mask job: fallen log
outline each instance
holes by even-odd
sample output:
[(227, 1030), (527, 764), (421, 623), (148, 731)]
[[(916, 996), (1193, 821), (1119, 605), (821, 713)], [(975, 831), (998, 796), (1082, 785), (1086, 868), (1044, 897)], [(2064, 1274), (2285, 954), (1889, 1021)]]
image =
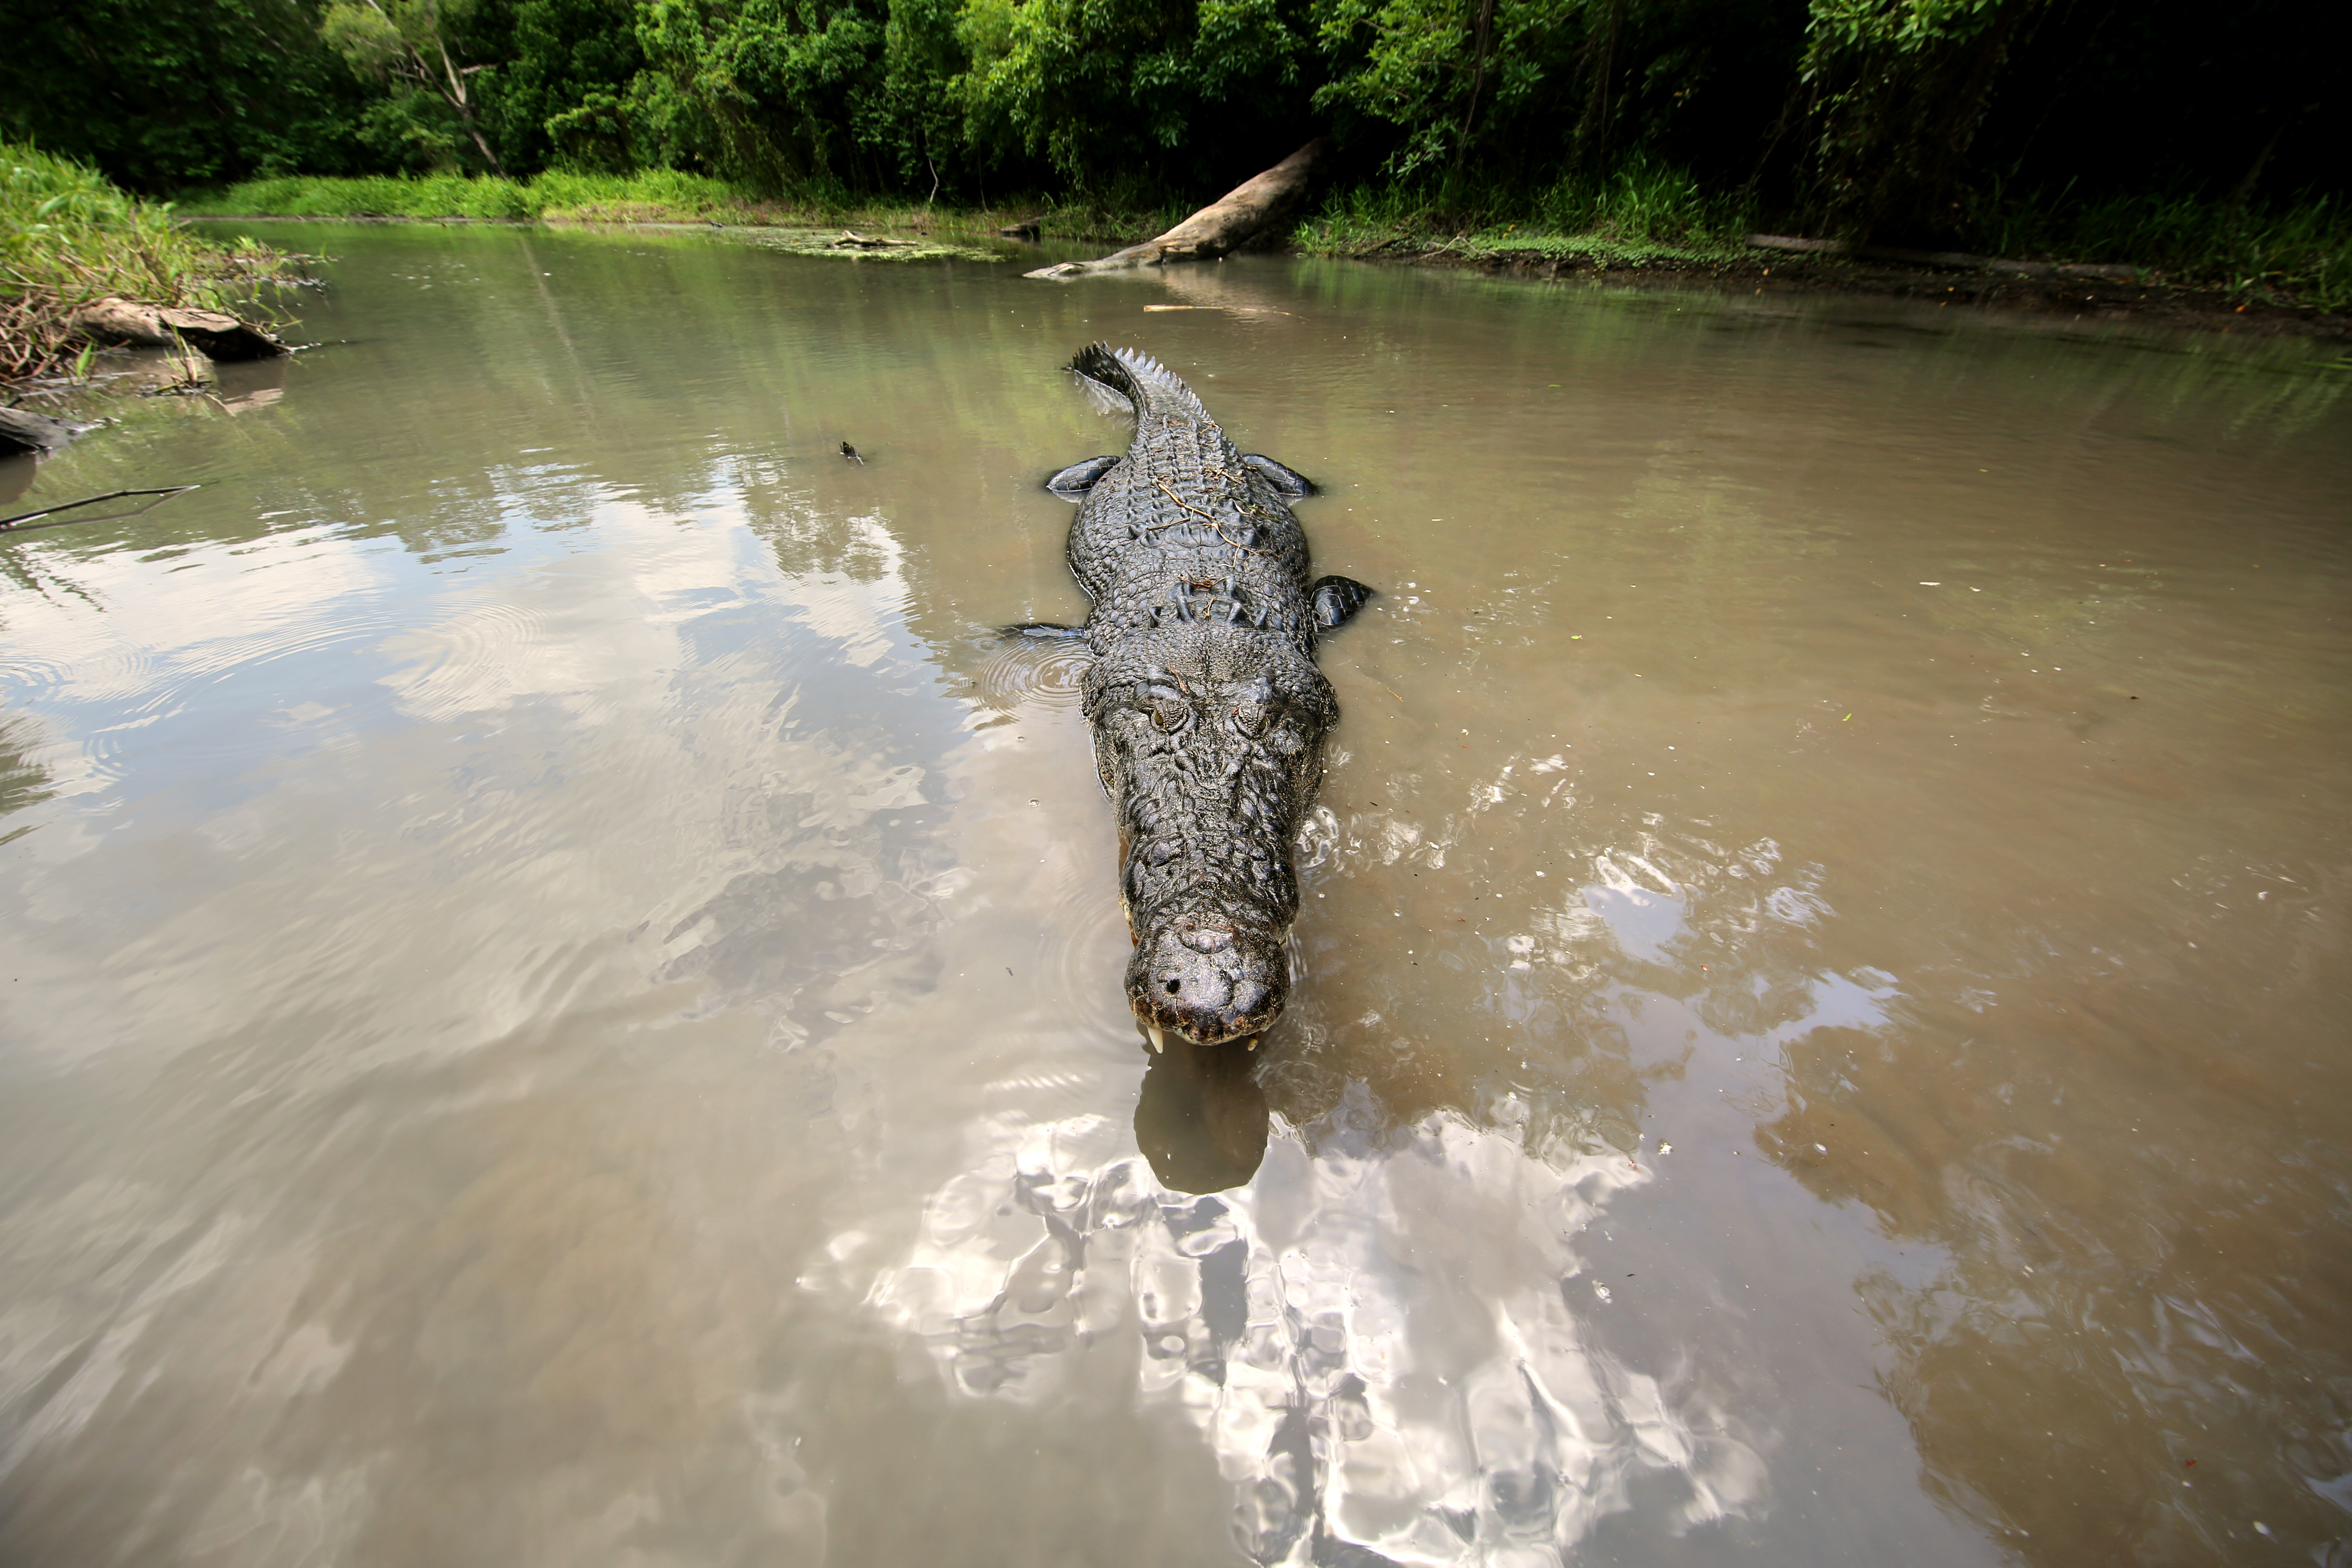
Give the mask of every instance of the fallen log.
[(276, 357), (289, 352), (271, 334), (224, 312), (182, 307), (156, 306), (109, 296), (78, 310), (70, 321), (71, 330), (96, 342), (170, 348), (184, 342), (215, 361), (245, 361)]
[(1309, 188), (1312, 169), (1329, 144), (1318, 138), (1160, 236), (1097, 259), (1056, 264), (1024, 274), (1030, 279), (1058, 279), (1182, 261), (1216, 259), (1258, 236), (1294, 208)]
[(0, 457), (44, 454), (63, 447), (79, 433), (79, 427), (64, 421), (16, 407), (0, 407)]

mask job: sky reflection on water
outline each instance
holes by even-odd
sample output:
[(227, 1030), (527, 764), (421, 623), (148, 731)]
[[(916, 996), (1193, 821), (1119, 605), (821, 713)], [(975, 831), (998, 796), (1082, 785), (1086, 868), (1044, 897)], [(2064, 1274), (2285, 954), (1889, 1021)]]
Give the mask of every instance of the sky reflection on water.
[[(882, 271), (669, 237), (347, 230), (312, 355), (239, 411), (161, 404), (44, 470), (33, 500), (194, 477), (206, 487), (146, 519), (0, 545), (0, 1554), (31, 1561), (1541, 1563), (2239, 1561), (2260, 1540), (2329, 1563), (2352, 1549), (2345, 1053), (2347, 429), (2334, 382), (2273, 354), (2098, 340), (1874, 306), (1796, 309), (1268, 261), (1050, 290), (971, 266)], [(1302, 851), (1297, 999), (1255, 1059), (1149, 1058), (1124, 1012), (1112, 827), (1093, 780), (1069, 651), (985, 635), (1076, 609), (1043, 473), (1117, 442), (1056, 368), (1095, 335), (1143, 342), (1181, 367), (1242, 439), (1326, 482), (1302, 510), (1318, 561), (1385, 592), (1324, 654), (1346, 712)]]

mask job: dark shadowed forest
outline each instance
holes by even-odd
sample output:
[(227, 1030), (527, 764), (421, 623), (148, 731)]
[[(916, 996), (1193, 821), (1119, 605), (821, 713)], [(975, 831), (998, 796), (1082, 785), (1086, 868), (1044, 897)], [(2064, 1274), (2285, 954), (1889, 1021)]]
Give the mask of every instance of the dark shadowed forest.
[(132, 192), (163, 195), (292, 175), (694, 173), (758, 195), (820, 203), (890, 198), (971, 207), (1024, 194), (1136, 213), (1183, 208), (1266, 165), (1313, 134), (1334, 139), (1326, 212), (1450, 225), (1515, 219), (1568, 232), (1612, 214), (1654, 235), (1752, 226), (1904, 245), (2184, 264), (2336, 294), (2345, 271), (2347, 142), (2340, 25), (2279, 0), (2217, 11), (2182, 0), (7, 0), (0, 132), (93, 165)]

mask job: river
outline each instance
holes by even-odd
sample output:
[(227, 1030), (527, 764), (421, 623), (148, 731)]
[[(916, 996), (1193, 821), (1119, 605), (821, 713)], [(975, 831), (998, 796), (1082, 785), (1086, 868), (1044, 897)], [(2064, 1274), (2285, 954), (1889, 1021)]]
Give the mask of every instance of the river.
[[(147, 514), (0, 542), (0, 1559), (11, 1564), (1733, 1564), (2352, 1563), (2352, 379), (2322, 351), (1875, 301), (1626, 290), (1275, 258), (1048, 285), (1005, 267), (783, 257), (718, 234), (268, 226), (264, 238), (330, 256), (290, 366), (232, 367), (216, 400), (152, 400), (46, 466), (15, 510), (120, 487), (202, 483)], [(1293, 1005), (1256, 1055), (1148, 1051), (1124, 1012), (1113, 823), (1092, 774), (1071, 654), (988, 628), (1082, 616), (1045, 473), (1125, 443), (1061, 368), (1093, 338), (1146, 348), (1186, 376), (1240, 443), (1308, 473), (1316, 563), (1381, 592), (1321, 653), (1344, 710), (1302, 862)]]

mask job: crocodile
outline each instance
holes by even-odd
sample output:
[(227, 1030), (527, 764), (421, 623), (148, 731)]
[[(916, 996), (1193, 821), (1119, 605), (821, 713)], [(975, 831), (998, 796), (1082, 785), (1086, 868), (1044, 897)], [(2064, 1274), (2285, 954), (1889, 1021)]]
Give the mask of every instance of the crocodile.
[(1240, 453), (1186, 384), (1149, 355), (1097, 342), (1080, 351), (1068, 367), (1105, 407), (1132, 415), (1136, 431), (1126, 455), (1097, 457), (1059, 471), (1046, 488), (1080, 504), (1067, 541), (1067, 560), (1093, 607), (1083, 626), (1016, 627), (1026, 635), (1083, 637), (1092, 656), (1081, 689), (1099, 778), (1118, 814), (1122, 903), (1134, 948), (1125, 982), (1133, 1014), (1156, 1051), (1171, 1032), (1201, 1047), (1256, 1040), (1285, 1007), (1289, 987), (1288, 936), (1299, 909), (1294, 837), (1321, 784), (1324, 740), (1340, 716), (1331, 686), (1316, 665), (1317, 643), (1374, 595), (1367, 585), (1339, 575), (1310, 579), (1307, 539), (1288, 504), (1312, 492), (1307, 480), (1272, 458)]

